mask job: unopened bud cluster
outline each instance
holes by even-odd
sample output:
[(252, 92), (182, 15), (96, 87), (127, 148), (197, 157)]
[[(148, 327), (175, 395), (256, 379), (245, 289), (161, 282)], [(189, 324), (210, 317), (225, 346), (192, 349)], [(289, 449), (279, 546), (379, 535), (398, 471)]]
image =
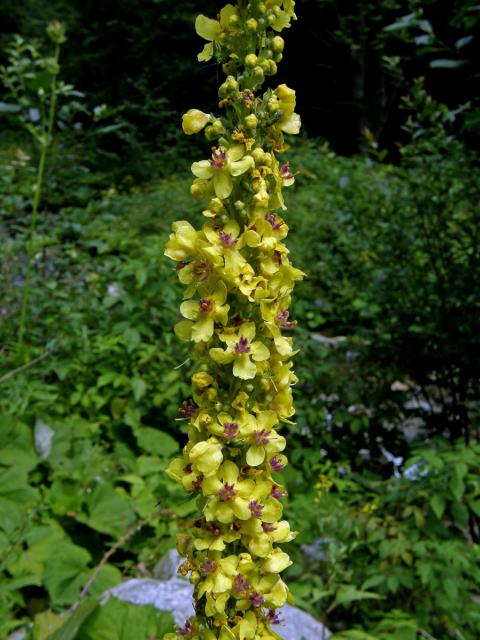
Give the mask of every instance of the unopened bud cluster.
[(266, 76), (275, 75), (285, 44), (279, 33), (295, 18), (293, 0), (239, 1), (237, 5), (227, 4), (215, 19), (197, 16), (196, 31), (207, 43), (198, 57), (200, 61), (217, 60), (227, 76), (219, 89), (219, 116), (191, 108), (183, 117), (183, 130), (187, 135), (202, 132), (212, 145), (210, 158), (192, 163), (195, 178), (190, 190), (194, 198), (205, 201), (205, 222), (199, 230), (186, 221), (175, 222), (164, 254), (177, 262), (178, 277), (186, 289), (180, 311), (183, 318), (175, 327), (176, 336), (192, 342), (195, 371), (192, 377), (192, 398), (184, 402), (181, 413), (189, 423), (188, 438), (182, 457), (172, 461), (167, 473), (196, 497), (200, 513), (189, 532), (178, 537), (177, 547), (186, 559), (180, 570), (193, 583), (196, 615), (165, 640), (244, 640), (280, 638), (271, 628), (280, 621), (277, 610), (288, 601), (288, 589), (280, 575), (292, 562), (277, 545), (292, 540), (295, 535), (282, 517), (282, 499), (286, 494), (276, 475), (286, 466), (285, 439), (278, 431), (294, 415), (291, 386), (297, 381), (292, 369), (293, 343), (286, 333), (295, 325), (288, 313), (293, 286), (305, 275), (291, 264), (284, 240), (289, 230), (280, 212), (286, 209), (281, 191), (296, 180), (287, 163), (282, 165), (276, 156), (286, 150), (283, 133), (298, 134), (301, 120), (295, 112), (295, 92), (284, 85), (258, 92)]

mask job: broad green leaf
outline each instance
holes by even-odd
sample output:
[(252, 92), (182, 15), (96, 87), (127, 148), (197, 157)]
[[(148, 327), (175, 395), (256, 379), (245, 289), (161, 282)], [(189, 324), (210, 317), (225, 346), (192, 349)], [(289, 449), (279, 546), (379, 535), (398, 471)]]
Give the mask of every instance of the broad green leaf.
[(49, 609), (37, 614), (34, 619), (33, 630), (33, 640), (49, 640), (56, 630), (62, 626), (64, 620), (58, 615)]
[(150, 640), (150, 638), (162, 638), (164, 634), (173, 631), (173, 620), (170, 614), (156, 609), (152, 606), (138, 606), (110, 597), (104, 605), (98, 607), (95, 611), (82, 626), (75, 640)]
[(45, 563), (44, 582), (54, 606), (70, 606), (75, 601), (79, 594), (82, 587), (85, 583), (88, 577), (87, 566), (91, 559), (90, 555), (86, 549), (69, 542), (64, 541), (55, 546), (50, 556)]
[(430, 498), (430, 505), (435, 515), (439, 519), (441, 519), (445, 510), (446, 505), (446, 501), (443, 495), (439, 494), (436, 494)]
[(350, 602), (370, 599), (371, 600), (377, 600), (384, 599), (384, 597), (378, 594), (371, 592), (359, 590), (355, 587), (351, 585), (341, 585), (338, 591), (334, 601), (327, 611), (331, 611), (338, 606), (349, 604)]
[(87, 499), (87, 505), (89, 514), (88, 518), (82, 519), (92, 528), (103, 533), (116, 537), (123, 534), (132, 524), (136, 519), (134, 511), (130, 505), (124, 500), (111, 484), (105, 483), (97, 485), (94, 490)]
[(38, 458), (34, 449), (32, 431), (30, 427), (10, 416), (0, 416), (0, 466), (14, 466), (17, 470), (21, 468), (28, 471), (35, 467), (38, 462)]
[(29, 485), (27, 477), (27, 472), (25, 468), (17, 468), (13, 467), (0, 473), (0, 496), (8, 499), (19, 504), (30, 504), (34, 503), (38, 492)]
[(131, 380), (131, 384), (134, 397), (137, 402), (145, 395), (147, 387), (145, 382), (142, 378), (136, 377)]
[[(80, 628), (88, 619), (98, 606), (98, 601), (94, 598), (88, 598), (84, 599), (76, 610), (55, 633), (49, 640), (77, 640)], [(34, 640), (38, 640), (35, 637)]]
[(455, 472), (451, 477), (449, 483), (449, 487), (452, 494), (454, 498), (457, 502), (460, 502), (464, 493), (465, 489), (465, 485), (461, 477), (460, 478)]
[(154, 428), (145, 426), (139, 426), (135, 434), (139, 445), (144, 450), (150, 453), (161, 455), (168, 458), (179, 451), (179, 446), (176, 440), (168, 434)]

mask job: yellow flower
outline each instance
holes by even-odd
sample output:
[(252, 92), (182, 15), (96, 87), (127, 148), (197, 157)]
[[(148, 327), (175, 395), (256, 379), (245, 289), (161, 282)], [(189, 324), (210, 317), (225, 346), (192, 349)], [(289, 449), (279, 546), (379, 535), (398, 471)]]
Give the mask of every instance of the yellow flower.
[(211, 438), (207, 440), (199, 442), (196, 444), (189, 450), (188, 455), (190, 462), (192, 463), (193, 469), (201, 473), (207, 478), (214, 475), (220, 467), (223, 459), (222, 450), (222, 446), (217, 442), (215, 438)]
[(285, 83), (277, 87), (274, 92), (275, 97), (272, 103), (276, 108), (275, 110), (280, 112), (280, 117), (275, 126), (285, 133), (292, 134), (298, 134), (301, 126), (301, 120), (299, 115), (294, 112), (296, 104), (296, 94), (294, 90), (289, 88)]
[(189, 109), (182, 117), (182, 126), (183, 130), (187, 135), (191, 135), (199, 132), (205, 127), (210, 120), (212, 120), (212, 116), (201, 111), (197, 109)]
[(246, 260), (240, 252), (243, 244), (243, 238), (239, 237), (240, 233), (240, 228), (237, 222), (231, 217), (223, 227), (215, 227), (208, 223), (203, 226), (203, 232), (210, 245), (203, 250), (203, 252), (209, 260), (216, 265), (221, 267), (222, 276), (233, 282), (246, 264)]
[(237, 10), (232, 4), (227, 4), (220, 12), (219, 20), (211, 19), (203, 15), (196, 16), (195, 28), (198, 35), (208, 41), (201, 52), (198, 56), (198, 61), (208, 61), (213, 57), (214, 49), (214, 43), (218, 41), (224, 33), (228, 35), (235, 32), (232, 28), (230, 18), (238, 14)]
[(202, 246), (206, 246), (206, 242), (202, 238), (203, 234), (195, 230), (193, 226), (188, 221), (177, 221), (172, 224), (172, 228), (173, 232), (170, 236), (165, 249), (164, 255), (178, 262), (184, 261), (197, 253)]
[(210, 292), (205, 288), (198, 290), (202, 297), (197, 301), (190, 300), (182, 303), (180, 307), (180, 312), (187, 320), (179, 322), (175, 327), (175, 332), (178, 337), (185, 340), (192, 340), (195, 342), (206, 342), (211, 338), (214, 332), (215, 322), (219, 322), (225, 325), (228, 319), (229, 304), (224, 304), (227, 298), (227, 289), (225, 284), (220, 280), (212, 292)]
[(204, 160), (193, 163), (191, 168), (194, 175), (198, 178), (204, 181), (212, 181), (214, 190), (217, 197), (221, 200), (228, 198), (232, 192), (234, 184), (233, 177), (237, 177), (243, 174), (254, 166), (254, 161), (251, 155), (245, 155), (244, 146), (240, 144), (226, 149), (225, 147), (213, 148), (211, 160)]
[(202, 490), (204, 495), (209, 497), (204, 508), (204, 514), (207, 521), (217, 520), (221, 523), (227, 524), (232, 522), (237, 518), (241, 520), (245, 520), (251, 517), (251, 512), (249, 506), (249, 498), (255, 488), (255, 484), (253, 480), (238, 480), (240, 471), (237, 466), (232, 462), (227, 460), (220, 467), (217, 474), (209, 477), (204, 480), (202, 484)]
[(220, 364), (227, 364), (233, 362), (233, 375), (241, 379), (250, 379), (254, 378), (257, 372), (257, 367), (255, 363), (267, 360), (270, 355), (269, 349), (260, 341), (253, 341), (255, 334), (255, 323), (246, 323), (240, 326), (236, 333), (225, 333), (219, 335), (220, 339), (227, 344), (226, 350), (219, 348), (212, 348), (209, 350), (210, 356), (214, 361)]

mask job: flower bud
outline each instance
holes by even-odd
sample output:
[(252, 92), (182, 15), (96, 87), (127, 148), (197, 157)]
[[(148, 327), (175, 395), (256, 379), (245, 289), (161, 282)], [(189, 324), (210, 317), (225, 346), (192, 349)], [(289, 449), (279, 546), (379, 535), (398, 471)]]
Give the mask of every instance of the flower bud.
[(231, 75), (229, 75), (223, 84), (219, 87), (219, 97), (223, 98), (235, 94), (238, 90), (238, 83), (235, 78)]
[(246, 55), (244, 60), (245, 66), (250, 67), (254, 67), (257, 63), (257, 56), (253, 53)]
[(187, 135), (191, 135), (197, 133), (203, 129), (212, 118), (212, 116), (201, 111), (197, 109), (191, 109), (182, 116), (182, 129)]
[(277, 53), (281, 53), (283, 51), (284, 47), (284, 40), (281, 36), (277, 35), (272, 40), (272, 45), (273, 51)]
[(246, 127), (250, 129), (256, 129), (258, 124), (258, 120), (255, 114), (250, 114), (244, 118), (244, 122)]
[(253, 18), (247, 19), (246, 26), (249, 31), (254, 31), (256, 30), (258, 25), (257, 21)]
[(196, 372), (192, 377), (192, 381), (193, 385), (199, 389), (204, 389), (211, 385), (214, 381), (213, 377), (209, 374), (205, 372)]
[(49, 38), (56, 44), (60, 45), (66, 41), (66, 29), (64, 24), (58, 20), (54, 20), (48, 24), (46, 31)]
[(256, 147), (251, 153), (251, 154), (254, 159), (256, 166), (260, 166), (260, 165), (264, 164), (266, 154), (265, 153), (263, 149), (259, 147)]

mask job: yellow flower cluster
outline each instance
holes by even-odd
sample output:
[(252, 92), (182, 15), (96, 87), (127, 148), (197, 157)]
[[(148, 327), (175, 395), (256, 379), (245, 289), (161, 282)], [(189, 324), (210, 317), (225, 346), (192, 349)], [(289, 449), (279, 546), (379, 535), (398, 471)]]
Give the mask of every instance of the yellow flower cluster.
[(179, 536), (177, 547), (186, 559), (180, 570), (193, 583), (196, 615), (174, 634), (168, 634), (165, 640), (240, 640), (280, 638), (271, 628), (279, 621), (277, 609), (284, 605), (290, 595), (280, 573), (291, 564), (289, 556), (276, 545), (292, 540), (296, 536), (282, 516), (281, 498), (287, 494), (275, 475), (288, 464), (283, 452), (287, 443), (278, 429), (294, 415), (291, 387), (297, 380), (292, 369), (293, 343), (287, 332), (296, 324), (288, 318), (292, 288), (305, 275), (291, 264), (284, 240), (289, 229), (278, 211), (286, 209), (281, 191), (296, 180), (287, 163), (282, 165), (275, 155), (287, 150), (283, 135), (299, 133), (301, 119), (295, 112), (295, 92), (284, 84), (258, 93), (266, 75), (274, 75), (285, 44), (278, 33), (295, 19), (293, 0), (239, 0), (235, 6), (228, 3), (214, 20), (201, 15), (196, 20), (196, 32), (208, 42), (198, 57), (202, 61), (217, 59), (227, 76), (219, 89), (221, 116), (190, 109), (183, 117), (182, 128), (187, 135), (202, 132), (213, 145), (210, 158), (193, 163), (192, 196), (205, 202), (204, 223), (199, 230), (186, 221), (176, 222), (164, 253), (177, 263), (178, 276), (186, 291), (180, 309), (183, 318), (175, 327), (176, 336), (193, 342), (195, 369), (192, 379), (192, 397), (181, 410), (189, 424), (188, 439), (182, 457), (172, 461), (167, 473), (196, 498), (201, 514), (188, 534)]

